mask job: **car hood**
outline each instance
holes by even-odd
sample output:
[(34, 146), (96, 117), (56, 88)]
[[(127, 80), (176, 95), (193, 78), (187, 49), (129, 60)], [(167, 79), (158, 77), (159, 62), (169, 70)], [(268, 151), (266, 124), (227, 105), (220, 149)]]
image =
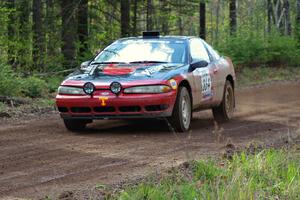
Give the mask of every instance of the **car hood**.
[(169, 79), (179, 74), (183, 71), (187, 69), (185, 64), (159, 63), (145, 63), (143, 64), (102, 64), (95, 67), (89, 72), (77, 71), (69, 75), (64, 81), (61, 85), (71, 85), (82, 86), (86, 82), (92, 82), (96, 85), (105, 85), (109, 84), (114, 81), (117, 81), (121, 83), (140, 81), (138, 82), (143, 83), (155, 82)]

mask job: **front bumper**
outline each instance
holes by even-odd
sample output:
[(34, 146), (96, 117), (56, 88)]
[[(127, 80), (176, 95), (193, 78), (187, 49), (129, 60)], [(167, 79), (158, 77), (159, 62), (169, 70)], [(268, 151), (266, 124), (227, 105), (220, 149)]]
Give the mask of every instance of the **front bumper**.
[(65, 119), (109, 119), (144, 118), (159, 118), (168, 117), (172, 115), (173, 108), (176, 100), (176, 90), (172, 90), (171, 92), (160, 94), (121, 94), (118, 96), (112, 93), (108, 90), (97, 90), (93, 96), (84, 95), (80, 96), (76, 95), (56, 95), (56, 104), (60, 113), (61, 117)]

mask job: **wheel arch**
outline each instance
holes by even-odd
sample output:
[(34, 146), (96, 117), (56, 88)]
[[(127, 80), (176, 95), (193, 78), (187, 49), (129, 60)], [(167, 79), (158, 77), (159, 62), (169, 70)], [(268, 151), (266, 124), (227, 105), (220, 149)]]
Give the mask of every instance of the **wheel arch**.
[[(235, 94), (235, 82), (232, 75), (230, 73), (228, 76), (227, 74), (226, 81), (228, 80), (231, 84), (233, 89), (234, 96)], [(234, 107), (236, 107), (236, 102), (234, 97)]]
[(188, 81), (184, 79), (185, 80), (183, 80), (179, 83), (178, 87), (186, 87), (190, 95), (191, 103), (192, 107), (193, 105), (193, 99), (192, 90), (190, 85)]
[(235, 88), (235, 82), (232, 75), (230, 74), (228, 75), (227, 76), (225, 81), (227, 81), (228, 80), (231, 84), (234, 90)]

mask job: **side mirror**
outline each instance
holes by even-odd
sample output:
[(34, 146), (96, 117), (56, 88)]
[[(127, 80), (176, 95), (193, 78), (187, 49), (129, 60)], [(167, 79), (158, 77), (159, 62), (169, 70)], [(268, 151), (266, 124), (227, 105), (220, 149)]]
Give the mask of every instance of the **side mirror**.
[(80, 66), (80, 70), (84, 70), (83, 71), (87, 70), (88, 67), (91, 62), (90, 60), (88, 61), (82, 62)]
[(193, 61), (190, 65), (190, 71), (192, 71), (198, 68), (202, 68), (208, 66), (209, 63), (207, 61), (203, 60), (195, 60), (197, 61)]

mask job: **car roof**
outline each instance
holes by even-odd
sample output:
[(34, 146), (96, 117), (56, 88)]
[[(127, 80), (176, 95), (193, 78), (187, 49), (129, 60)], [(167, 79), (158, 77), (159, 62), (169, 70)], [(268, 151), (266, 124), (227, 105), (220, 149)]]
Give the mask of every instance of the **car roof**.
[[(199, 37), (191, 36), (182, 36), (172, 35), (168, 35), (166, 36), (162, 36), (146, 37), (141, 36), (135, 37), (131, 37), (121, 38), (117, 41), (123, 41), (135, 39), (157, 39), (172, 40), (188, 40), (192, 38), (197, 38)], [(199, 39), (201, 39), (200, 37)]]

